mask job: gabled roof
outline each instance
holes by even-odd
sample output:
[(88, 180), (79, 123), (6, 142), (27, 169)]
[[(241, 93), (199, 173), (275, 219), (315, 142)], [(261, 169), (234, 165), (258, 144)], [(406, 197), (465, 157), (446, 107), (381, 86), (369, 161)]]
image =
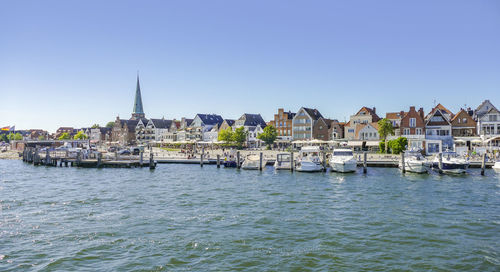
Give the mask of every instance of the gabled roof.
[(233, 119), (224, 119), (224, 121), (228, 124), (226, 125), (233, 126), (235, 122), (235, 120)]
[(495, 107), (491, 102), (490, 100), (484, 100), (476, 109), (475, 111), (479, 111), (485, 104), (489, 104), (493, 107), (491, 108), (495, 108)]
[(393, 120), (398, 119), (402, 119), (407, 113), (408, 112), (404, 112), (402, 116), (401, 113), (402, 112), (389, 112), (387, 113), (386, 114), (386, 119), (390, 119)]
[(267, 125), (260, 114), (251, 114), (246, 113), (241, 116), (240, 119), (240, 121), (243, 117), (245, 121), (243, 125), (246, 126), (255, 126), (260, 125), (262, 128), (266, 126)]
[(150, 122), (152, 122), (155, 128), (162, 129), (166, 129), (170, 128), (171, 124), (172, 124), (172, 120), (160, 119), (151, 119)]
[(365, 106), (364, 106), (354, 115), (359, 115), (360, 113), (364, 111), (369, 113), (372, 117), (372, 122), (376, 122), (381, 119), (380, 118), (376, 113), (374, 107), (373, 109)]
[(186, 126), (190, 126), (191, 124), (194, 120), (195, 119), (184, 119), (185, 123), (186, 121)]
[(426, 119), (428, 119), (437, 109), (441, 110), (443, 114), (448, 114), (450, 115), (450, 119), (453, 118), (454, 114), (449, 110), (441, 104), (440, 103), (434, 107), (425, 118)]
[(308, 108), (303, 107), (303, 108), (313, 120), (318, 120), (318, 119), (323, 117), (320, 112), (316, 109)]
[[(445, 115), (445, 114), (441, 109), (437, 108), (436, 108), (432, 110), (426, 118), (425, 126), (426, 124), (426, 126), (430, 123), (433, 116), (438, 115), (442, 116), (445, 121), (444, 123), (446, 123), (449, 125), (451, 125), (450, 119), (448, 119)], [(439, 123), (441, 122), (436, 122)], [(440, 124), (435, 124), (438, 125)]]
[(223, 122), (223, 118), (219, 115), (213, 114), (198, 114), (196, 115), (200, 118), (204, 125), (217, 125), (222, 123)]

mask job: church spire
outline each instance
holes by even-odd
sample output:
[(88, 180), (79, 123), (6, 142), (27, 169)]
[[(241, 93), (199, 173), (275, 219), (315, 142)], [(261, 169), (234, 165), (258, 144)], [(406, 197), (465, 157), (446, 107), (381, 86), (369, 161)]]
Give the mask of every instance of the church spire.
[(133, 110), (132, 115), (132, 119), (135, 119), (144, 118), (145, 116), (143, 109), (142, 99), (141, 95), (139, 78), (139, 74), (137, 74), (137, 81), (135, 98)]

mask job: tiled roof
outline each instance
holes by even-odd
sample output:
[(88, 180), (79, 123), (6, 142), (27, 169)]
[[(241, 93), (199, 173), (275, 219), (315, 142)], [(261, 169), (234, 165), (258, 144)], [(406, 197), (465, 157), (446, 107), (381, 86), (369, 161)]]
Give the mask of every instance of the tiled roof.
[(204, 125), (218, 125), (222, 123), (223, 122), (223, 118), (219, 115), (213, 114), (197, 114), (197, 115), (202, 121)]
[(233, 119), (225, 119), (226, 123), (230, 126), (233, 126), (235, 122), (235, 120)]
[(151, 121), (155, 127), (156, 128), (161, 129), (170, 128), (171, 124), (172, 124), (172, 120), (160, 119), (151, 119)]
[(323, 117), (320, 112), (317, 109), (305, 108), (306, 107), (302, 108), (310, 115), (313, 120), (317, 120), (322, 117)]
[(399, 119), (403, 118), (405, 114), (407, 114), (407, 112), (404, 112), (403, 116), (402, 114), (401, 116), (401, 112), (390, 112), (386, 113), (386, 118), (389, 119), (393, 120), (398, 119)]
[(361, 108), (356, 114), (357, 116), (360, 112), (364, 111), (368, 112), (372, 117), (372, 121), (375, 122), (379, 120), (380, 120), (380, 118), (376, 113), (374, 109), (373, 109), (365, 106)]
[(244, 126), (254, 126), (261, 125), (259, 126), (264, 127), (266, 126), (266, 122), (265, 122), (260, 114), (250, 114), (246, 113), (239, 119), (244, 118), (245, 118)]

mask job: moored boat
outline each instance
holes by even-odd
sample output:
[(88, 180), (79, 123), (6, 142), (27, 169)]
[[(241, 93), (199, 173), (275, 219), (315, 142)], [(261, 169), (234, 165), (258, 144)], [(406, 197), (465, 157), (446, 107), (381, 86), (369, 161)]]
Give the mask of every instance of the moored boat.
[(274, 168), (277, 170), (290, 170), (292, 166), (291, 157), (290, 153), (280, 153), (282, 154), (277, 154), (277, 156), (274, 164)]
[(495, 163), (492, 168), (494, 170), (498, 172), (500, 172), (500, 161), (499, 161), (495, 162)]
[(299, 153), (299, 156), (297, 160), (296, 170), (300, 172), (318, 172), (323, 170), (323, 167), (320, 159), (319, 154), (320, 151), (318, 147), (312, 146), (305, 146), (307, 147), (302, 147)]
[[(249, 170), (258, 170), (259, 168), (260, 160), (260, 156), (258, 155), (253, 154), (249, 154), (244, 160), (241, 166), (242, 169)], [(263, 160), (263, 165), (265, 165), (265, 163)]]
[(465, 158), (461, 157), (456, 153), (447, 151), (442, 153), (442, 165), (440, 170), (439, 155), (435, 157), (432, 164), (432, 168), (436, 171), (440, 171), (445, 174), (462, 174), (466, 173), (469, 166), (469, 162)]
[[(429, 163), (421, 153), (419, 150), (408, 150), (410, 151), (406, 151), (404, 155), (405, 159), (405, 163), (404, 167), (406, 172), (417, 173), (427, 173), (428, 171)], [(399, 168), (403, 170), (403, 165), (401, 159), (399, 162)]]
[(353, 153), (351, 149), (334, 149), (331, 157), (329, 163), (331, 167), (332, 171), (340, 172), (342, 173), (351, 172), (355, 172), (357, 167), (357, 161), (354, 157)]

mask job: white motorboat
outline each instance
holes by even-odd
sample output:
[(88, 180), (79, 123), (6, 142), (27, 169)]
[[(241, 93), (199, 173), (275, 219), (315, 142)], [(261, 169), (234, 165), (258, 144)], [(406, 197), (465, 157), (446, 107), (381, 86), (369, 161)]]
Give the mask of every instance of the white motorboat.
[(320, 151), (318, 147), (310, 146), (305, 146), (307, 147), (302, 147), (299, 153), (299, 158), (298, 156), (297, 161), (296, 170), (300, 172), (318, 172), (323, 170), (322, 162), (321, 161), (319, 155)]
[(500, 172), (500, 161), (496, 161), (498, 162), (495, 162), (494, 167), (493, 165), (492, 169), (498, 172)]
[(330, 165), (333, 172), (334, 171), (343, 173), (350, 172), (355, 172), (357, 167), (357, 161), (354, 157), (353, 153), (351, 149), (334, 149), (332, 155), (332, 156), (329, 162)]
[(290, 170), (292, 165), (290, 153), (283, 153), (281, 154), (277, 154), (277, 157), (274, 164), (274, 168), (277, 170)]
[(462, 174), (466, 173), (469, 166), (469, 162), (465, 158), (461, 157), (456, 153), (447, 151), (442, 153), (442, 167), (440, 170), (439, 163), (439, 154), (435, 157), (432, 164), (432, 168), (437, 171), (441, 170), (444, 174)]
[[(406, 151), (404, 155), (405, 159), (405, 171), (415, 173), (427, 173), (428, 171), (429, 163), (422, 154), (419, 150), (408, 150), (410, 151)], [(403, 165), (401, 159), (399, 162), (399, 168), (403, 170)]]
[[(260, 161), (260, 155), (250, 154), (248, 155), (247, 155), (243, 162), (241, 166), (242, 169), (249, 170), (257, 170), (259, 169)], [(265, 163), (263, 160), (263, 165), (265, 165)]]

